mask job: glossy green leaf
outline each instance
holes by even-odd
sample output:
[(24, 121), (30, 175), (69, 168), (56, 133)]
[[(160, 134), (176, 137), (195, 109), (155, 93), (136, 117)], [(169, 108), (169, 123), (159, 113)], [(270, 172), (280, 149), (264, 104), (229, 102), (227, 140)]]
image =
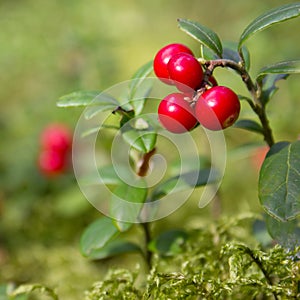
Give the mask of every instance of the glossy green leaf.
[(240, 119), (242, 120), (238, 120), (234, 125), (235, 128), (239, 128), (254, 132), (258, 133), (263, 134), (263, 130), (260, 124), (253, 120), (247, 119)]
[[(240, 63), (242, 60), (238, 51), (238, 44), (233, 42), (225, 42), (223, 48), (223, 52), (222, 57), (223, 59), (227, 59), (237, 62), (235, 63)], [(249, 70), (250, 66), (250, 55), (248, 50), (244, 45), (242, 48), (242, 53), (246, 70)]]
[(148, 97), (150, 93), (152, 88), (153, 82), (148, 80), (148, 82), (146, 79), (150, 74), (153, 70), (153, 61), (150, 61), (144, 65), (135, 73), (131, 79), (129, 86), (129, 88), (128, 99), (131, 104), (133, 107), (136, 116), (140, 114), (142, 112), (146, 98)]
[(288, 249), (290, 249), (295, 248), (295, 247), (300, 245), (300, 234), (299, 219), (295, 219), (287, 221), (281, 221), (274, 218), (270, 216), (266, 216), (266, 222), (268, 231), (272, 238), (278, 243), (284, 247)]
[(103, 248), (107, 243), (117, 236), (119, 232), (112, 219), (107, 217), (102, 217), (92, 223), (86, 228), (81, 237), (80, 244), (81, 253), (85, 256), (91, 255), (95, 250)]
[(40, 284), (25, 284), (21, 285), (17, 288), (11, 293), (9, 294), (10, 298), (8, 299), (20, 299), (15, 297), (22, 295), (28, 295), (32, 293), (33, 292), (37, 292), (42, 295), (46, 295), (50, 298), (54, 300), (58, 300), (59, 299), (57, 294), (54, 291), (54, 290), (44, 285)]
[(157, 253), (164, 256), (170, 256), (175, 255), (182, 252), (182, 247), (183, 243), (187, 240), (188, 236), (188, 234), (183, 230), (177, 229), (173, 229), (168, 231), (167, 231), (160, 234), (159, 236), (152, 240), (148, 247), (150, 251)]
[(138, 221), (138, 217), (141, 209), (146, 199), (148, 190), (144, 187), (145, 185), (142, 180), (138, 180), (131, 184), (123, 183), (117, 186), (112, 195), (110, 205), (110, 212), (114, 219), (114, 223), (120, 231), (125, 231), (129, 229), (132, 225), (131, 223)]
[(77, 91), (63, 96), (59, 98), (59, 101), (57, 102), (57, 106), (62, 107), (70, 107), (87, 106), (91, 104), (95, 98), (96, 97), (102, 92), (99, 91)]
[(194, 21), (189, 20), (185, 19), (178, 19), (179, 28), (198, 41), (210, 49), (220, 57), (222, 56), (222, 44), (217, 34), (209, 28), (206, 27)]
[(290, 75), (287, 74), (267, 74), (260, 78), (261, 82), (262, 88), (261, 100), (264, 105), (266, 105), (270, 99), (271, 99), (278, 89), (278, 88), (276, 85), (277, 81), (285, 79)]
[(151, 197), (151, 200), (154, 201), (170, 193), (174, 193), (182, 191), (188, 189), (203, 186), (207, 184), (215, 183), (221, 179), (217, 170), (208, 168), (210, 169), (203, 169), (187, 172), (180, 175), (174, 176), (158, 185), (154, 190)]
[(131, 242), (118, 239), (119, 240), (114, 240), (107, 243), (104, 247), (97, 249), (93, 250), (88, 257), (89, 258), (94, 260), (103, 259), (123, 254), (135, 252), (142, 252), (141, 248), (137, 245), (136, 244)]
[(300, 216), (300, 141), (288, 144), (289, 143), (278, 143), (272, 146), (265, 159), (260, 172), (259, 183), (259, 195), (260, 201), (265, 210), (272, 216), (281, 221), (288, 221)]
[(104, 93), (100, 93), (94, 100), (89, 107), (87, 107), (84, 113), (84, 115), (86, 119), (90, 119), (92, 118), (100, 112), (109, 111), (109, 110), (114, 111), (118, 108), (120, 104), (116, 99), (109, 95)]
[(295, 74), (300, 73), (300, 60), (295, 60), (291, 61), (284, 61), (280, 62), (270, 65), (266, 66), (260, 70), (259, 74), (257, 76), (257, 81), (261, 82), (265, 75), (266, 76), (268, 74)]
[(249, 24), (243, 32), (240, 38), (239, 43), (239, 50), (243, 44), (247, 39), (255, 33), (263, 30), (275, 24), (300, 16), (300, 2), (296, 2), (290, 4), (284, 5), (268, 11), (257, 18)]
[(157, 138), (157, 134), (153, 129), (146, 121), (142, 121), (139, 123), (143, 122), (143, 124), (145, 124), (144, 128), (140, 127), (142, 129), (136, 128), (135, 128), (128, 123), (124, 126), (122, 128), (122, 136), (125, 141), (133, 148), (143, 153), (147, 153), (154, 149), (156, 142)]

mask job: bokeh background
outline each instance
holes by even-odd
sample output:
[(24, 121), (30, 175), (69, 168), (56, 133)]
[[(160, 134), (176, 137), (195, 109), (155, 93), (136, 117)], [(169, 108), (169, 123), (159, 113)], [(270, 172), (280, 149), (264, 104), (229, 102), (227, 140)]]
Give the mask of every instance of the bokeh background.
[[(237, 41), (244, 28), (257, 16), (269, 9), (292, 1), (267, 0), (237, 1), (213, 0), (151, 0), (111, 0), (107, 1), (91, 0), (86, 1), (70, 0), (50, 1), (28, 0), (0, 0), (0, 172), (0, 284), (14, 283), (39, 282), (55, 287), (63, 299), (82, 299), (84, 290), (103, 276), (110, 266), (134, 266), (140, 258), (134, 255), (98, 262), (91, 262), (80, 256), (78, 245), (80, 235), (85, 226), (100, 215), (85, 199), (78, 188), (72, 171), (54, 180), (43, 177), (36, 167), (39, 134), (46, 125), (53, 122), (63, 122), (73, 129), (81, 113), (80, 109), (67, 110), (56, 107), (56, 101), (61, 96), (76, 90), (104, 90), (115, 84), (129, 79), (140, 66), (152, 59), (157, 51), (166, 44), (176, 42), (186, 43), (195, 53), (199, 52), (199, 45), (177, 28), (176, 18), (187, 18), (195, 20), (213, 29), (225, 41)], [(256, 192), (258, 174), (253, 164), (253, 147), (240, 147), (249, 143), (263, 144), (259, 136), (236, 129), (230, 129), (225, 132), (228, 150), (227, 168), (220, 193), (222, 215), (233, 215), (245, 212), (261, 212)], [(251, 56), (251, 75), (255, 74), (262, 66), (282, 60), (300, 58), (299, 19), (294, 19), (255, 35), (247, 43)], [(278, 83), (281, 88), (269, 106), (271, 123), (274, 128), (276, 140), (295, 140), (300, 132), (299, 109), (299, 76), (291, 76), (288, 80)], [(166, 219), (158, 222), (157, 229), (171, 227), (183, 219), (186, 226), (194, 226), (211, 220), (214, 208), (213, 204), (203, 209), (191, 209), (192, 201)], [(226, 85), (241, 93), (247, 92), (240, 80), (233, 72), (217, 69), (216, 74), (219, 84)], [(243, 106), (242, 116), (252, 115), (249, 109)]]

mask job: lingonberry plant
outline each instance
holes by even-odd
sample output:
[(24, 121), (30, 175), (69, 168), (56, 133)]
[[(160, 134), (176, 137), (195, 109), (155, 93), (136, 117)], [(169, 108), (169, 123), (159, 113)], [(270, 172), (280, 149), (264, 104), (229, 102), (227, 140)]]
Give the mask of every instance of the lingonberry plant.
[[(118, 99), (109, 94), (96, 91), (80, 91), (62, 97), (58, 103), (59, 107), (87, 107), (84, 113), (85, 119), (91, 119), (105, 111), (111, 112), (105, 122), (93, 128), (88, 128), (82, 135), (108, 130), (116, 130), (129, 146), (129, 150), (122, 146), (118, 147), (118, 153), (126, 152), (130, 157), (125, 165), (117, 164), (99, 167), (97, 183), (109, 185), (111, 193), (108, 205), (109, 213), (95, 221), (83, 232), (80, 243), (82, 255), (97, 260), (130, 252), (141, 252), (151, 271), (144, 291), (135, 287), (135, 274), (122, 271), (112, 272), (106, 281), (98, 283), (87, 296), (88, 300), (105, 299), (130, 299), (226, 299), (249, 297), (283, 299), (299, 299), (300, 193), (300, 141), (275, 141), (266, 108), (277, 89), (278, 81), (300, 72), (300, 60), (286, 60), (263, 66), (255, 76), (250, 75), (250, 55), (245, 42), (256, 33), (276, 24), (300, 16), (300, 2), (295, 2), (268, 11), (251, 22), (242, 33), (237, 43), (225, 44), (214, 31), (197, 22), (185, 19), (178, 19), (179, 28), (200, 43), (201, 56), (196, 57), (187, 46), (176, 43), (167, 45), (153, 55), (154, 59), (140, 68), (129, 83), (127, 93)], [(159, 209), (157, 201), (169, 194), (174, 195), (182, 190), (215, 183), (221, 179), (214, 167), (207, 162), (186, 171), (185, 165), (174, 169), (180, 172), (155, 185), (147, 186), (147, 175), (156, 166), (150, 162), (157, 151), (159, 137), (162, 127), (178, 138), (202, 129), (220, 132), (230, 127), (240, 128), (259, 134), (269, 149), (260, 170), (258, 186), (258, 197), (265, 214), (266, 227), (276, 246), (266, 252), (251, 249), (247, 246), (230, 239), (235, 237), (229, 230), (241, 221), (232, 221), (215, 227), (213, 233), (207, 229), (189, 233), (180, 229), (169, 230), (153, 237), (150, 225)], [(178, 90), (161, 98), (154, 119), (143, 113), (144, 105), (150, 94), (151, 87), (147, 79), (153, 70), (160, 81)], [(249, 95), (237, 95), (230, 87), (218, 86), (213, 73), (217, 67), (235, 71), (247, 88)], [(122, 239), (122, 234), (134, 226), (140, 226), (143, 230), (144, 244)], [(238, 120), (240, 111), (240, 101), (245, 101), (253, 111), (253, 118)], [(177, 272), (163, 272), (170, 261)], [(173, 260), (159, 262), (167, 255)]]

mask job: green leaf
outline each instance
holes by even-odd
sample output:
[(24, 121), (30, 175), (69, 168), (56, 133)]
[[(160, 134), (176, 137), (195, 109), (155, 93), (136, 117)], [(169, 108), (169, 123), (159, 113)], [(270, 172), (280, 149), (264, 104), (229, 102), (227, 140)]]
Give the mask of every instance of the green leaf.
[(152, 240), (148, 246), (149, 250), (158, 254), (166, 256), (172, 256), (182, 252), (182, 247), (183, 243), (187, 240), (188, 236), (188, 235), (184, 230), (178, 229), (171, 229), (171, 230), (161, 233), (159, 236)]
[(214, 183), (220, 180), (219, 173), (214, 169), (208, 168), (210, 169), (204, 169), (187, 172), (170, 178), (157, 186), (152, 193), (151, 200), (154, 201), (170, 193), (174, 193), (182, 191), (191, 188), (199, 187), (208, 184)]
[(300, 16), (300, 2), (296, 2), (290, 4), (284, 5), (268, 11), (257, 18), (246, 27), (241, 36), (239, 42), (239, 50), (241, 47), (246, 40), (255, 33), (263, 30), (275, 24)]
[(276, 92), (278, 89), (278, 87), (276, 85), (277, 81), (284, 79), (285, 79), (290, 75), (286, 74), (266, 74), (266, 75), (260, 78), (262, 85), (262, 92), (261, 96), (262, 102), (265, 106), (268, 102)]
[[(136, 120), (136, 123), (142, 123), (146, 125), (140, 129), (132, 127), (129, 123), (122, 127), (122, 136), (124, 140), (125, 141), (132, 147), (140, 152), (145, 153), (147, 153), (154, 149), (156, 142), (157, 138), (157, 134), (151, 126), (145, 120), (141, 119), (141, 121)], [(135, 127), (139, 127), (137, 126), (135, 125)]]
[(258, 133), (263, 134), (263, 129), (260, 124), (255, 121), (248, 119), (240, 119), (242, 120), (238, 120), (234, 125), (234, 127), (243, 129), (254, 132)]
[(288, 144), (285, 142), (278, 143), (272, 146), (265, 159), (260, 172), (259, 183), (259, 195), (260, 201), (265, 210), (272, 216), (281, 221), (288, 221), (298, 217), (300, 214), (300, 141), (296, 141), (296, 142)]
[(151, 91), (153, 83), (152, 81), (145, 81), (145, 79), (149, 76), (153, 69), (153, 61), (150, 61), (144, 65), (139, 69), (137, 71), (133, 76), (131, 79), (129, 86), (129, 90), (128, 97), (129, 101), (133, 107), (136, 116), (140, 114), (142, 112), (146, 98), (148, 97)]
[(185, 19), (178, 19), (179, 28), (198, 41), (210, 49), (220, 57), (222, 57), (222, 44), (218, 36), (215, 32), (208, 28), (194, 21), (189, 20)]
[(58, 100), (57, 105), (59, 107), (70, 107), (87, 106), (91, 104), (97, 95), (98, 96), (101, 92), (99, 91), (77, 91), (63, 96), (59, 98), (59, 102)]
[[(223, 59), (227, 59), (237, 62), (235, 63), (240, 63), (242, 60), (238, 51), (238, 44), (233, 42), (225, 42), (224, 44), (222, 57)], [(250, 67), (250, 55), (248, 50), (244, 45), (242, 48), (242, 53), (245, 65), (246, 70), (248, 71)]]
[(270, 65), (266, 66), (260, 70), (259, 74), (257, 76), (257, 81), (261, 82), (264, 77), (268, 74), (295, 74), (300, 73), (300, 60), (294, 60), (292, 61), (284, 61), (280, 62)]
[(40, 294), (49, 296), (50, 298), (54, 300), (58, 300), (59, 299), (57, 295), (54, 291), (54, 290), (44, 285), (40, 284), (24, 284), (15, 289), (9, 296), (12, 297), (14, 297), (25, 294), (27, 295), (35, 291), (38, 291)]
[(295, 248), (295, 247), (300, 245), (300, 234), (299, 219), (295, 219), (287, 221), (284, 222), (276, 219), (271, 216), (267, 215), (269, 216), (266, 216), (266, 222), (268, 231), (272, 238), (278, 243), (284, 247), (288, 249), (290, 249)]
[(109, 95), (104, 93), (100, 93), (94, 100), (91, 104), (85, 111), (84, 115), (86, 119), (90, 119), (92, 118), (100, 112), (109, 111), (109, 110), (114, 111), (119, 107), (120, 103), (113, 97)]
[(133, 223), (138, 221), (138, 217), (141, 209), (146, 199), (148, 190), (144, 187), (145, 185), (143, 180), (137, 180), (130, 185), (126, 183), (123, 183), (117, 186), (112, 195), (110, 205), (110, 212), (114, 219), (114, 223), (120, 231), (125, 231), (129, 229)]
[(117, 236), (119, 232), (117, 228), (114, 224), (112, 219), (107, 217), (102, 217), (92, 223), (86, 228), (81, 237), (80, 242), (80, 248), (83, 255), (88, 257), (95, 250), (103, 248), (106, 244)]
[(134, 243), (128, 241), (124, 241), (119, 239), (118, 240), (114, 240), (107, 243), (104, 247), (97, 249), (93, 250), (89, 256), (87, 257), (94, 260), (103, 259), (115, 256), (122, 254), (136, 252), (142, 252), (141, 248), (137, 245)]

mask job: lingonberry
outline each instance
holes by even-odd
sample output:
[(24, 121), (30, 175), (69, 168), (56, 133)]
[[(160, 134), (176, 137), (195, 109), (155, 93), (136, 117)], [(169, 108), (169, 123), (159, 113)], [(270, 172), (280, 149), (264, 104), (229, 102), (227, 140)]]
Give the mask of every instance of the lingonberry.
[(160, 103), (158, 109), (158, 117), (160, 122), (164, 128), (171, 132), (176, 133), (183, 133), (192, 129), (196, 126), (198, 122), (194, 115), (193, 109), (191, 107), (184, 94), (180, 93), (172, 93), (164, 98)]
[(167, 65), (171, 57), (179, 53), (187, 53), (191, 55), (193, 55), (192, 51), (186, 46), (178, 43), (174, 43), (172, 44), (166, 45), (166, 46), (159, 50), (155, 56), (153, 64), (154, 71), (157, 77), (162, 81), (167, 84), (172, 84), (172, 80), (169, 79), (169, 73)]
[(38, 165), (41, 172), (43, 174), (46, 176), (54, 176), (64, 172), (67, 166), (68, 161), (67, 156), (67, 155), (54, 150), (48, 149), (43, 149), (40, 153), (38, 159)]
[(40, 143), (42, 148), (56, 151), (63, 152), (68, 151), (71, 147), (72, 139), (72, 135), (69, 129), (66, 125), (57, 123), (53, 123), (49, 125), (42, 131), (40, 138)]
[(185, 92), (191, 89), (195, 90), (201, 83), (203, 79), (203, 72), (202, 68), (200, 64), (194, 56), (188, 53), (177, 53), (171, 57), (167, 65), (170, 79), (173, 80), (176, 86), (180, 91)]
[(226, 87), (222, 86), (216, 86), (209, 89), (202, 94), (197, 101), (195, 108), (195, 113), (198, 120), (202, 126), (208, 129), (213, 130), (219, 130), (224, 129), (234, 124), (237, 119), (239, 115), (240, 109), (240, 103), (237, 95), (230, 89)]

